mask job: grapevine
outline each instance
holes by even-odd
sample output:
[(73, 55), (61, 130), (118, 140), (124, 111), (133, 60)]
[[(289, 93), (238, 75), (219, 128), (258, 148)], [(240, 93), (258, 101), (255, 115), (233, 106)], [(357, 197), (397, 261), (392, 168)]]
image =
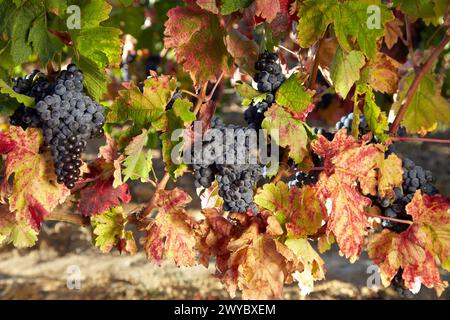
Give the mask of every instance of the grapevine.
[[(450, 260), (450, 200), (443, 167), (434, 172), (407, 152), (434, 144), (443, 148), (450, 143), (449, 9), (436, 0), (409, 5), (404, 1), (305, 0), (243, 1), (113, 1), (91, 0), (75, 5), (82, 12), (79, 23), (70, 16), (69, 1), (0, 1), (0, 144), (1, 164), (0, 245), (22, 248), (35, 246), (43, 224), (53, 220), (91, 228), (93, 245), (105, 254), (115, 250), (131, 256), (142, 250), (150, 262), (160, 265), (165, 259), (180, 267), (215, 264), (216, 276), (231, 296), (247, 299), (282, 299), (284, 286), (297, 281), (300, 296), (314, 292), (314, 283), (327, 278), (322, 253), (334, 249), (353, 264), (364, 252), (377, 268), (382, 287), (391, 287), (402, 297), (412, 297), (423, 286), (434, 289), (438, 297), (446, 290)], [(136, 185), (151, 194), (142, 204), (136, 198)]]

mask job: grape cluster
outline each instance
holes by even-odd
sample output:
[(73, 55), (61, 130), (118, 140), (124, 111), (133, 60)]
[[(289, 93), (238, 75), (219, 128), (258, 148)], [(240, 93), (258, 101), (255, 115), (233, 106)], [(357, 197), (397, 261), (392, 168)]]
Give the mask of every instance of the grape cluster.
[(54, 89), (52, 84), (44, 74), (38, 70), (35, 69), (29, 74), (24, 77), (17, 77), (14, 82), (13, 89), (15, 92), (26, 95), (32, 97), (37, 101), (44, 99), (47, 95), (52, 93), (53, 89)]
[[(217, 171), (215, 161), (217, 156), (213, 153), (214, 151), (214, 147), (216, 143), (221, 143), (220, 141), (216, 140), (216, 136), (208, 134), (211, 132), (207, 132), (204, 136), (202, 140), (202, 144), (200, 152), (196, 152), (193, 147), (191, 150), (192, 154), (192, 167), (194, 174), (194, 184), (196, 188), (204, 187), (205, 188), (209, 188), (215, 180), (215, 175)], [(224, 127), (224, 125), (220, 118), (214, 117), (211, 122), (211, 129), (219, 129)]]
[[(312, 170), (307, 172), (305, 171), (300, 170), (296, 170), (295, 175), (295, 177), (288, 183), (289, 187), (294, 186), (296, 186), (300, 188), (305, 185), (311, 185), (316, 183), (320, 174), (321, 170)], [(312, 157), (313, 163), (315, 167), (319, 167), (323, 166), (323, 159), (319, 156), (313, 153)]]
[[(20, 125), (25, 129), (29, 126), (40, 127), (43, 131), (45, 143), (50, 149), (53, 155), (55, 171), (58, 183), (64, 183), (69, 189), (73, 188), (80, 175), (81, 155), (86, 146), (87, 140), (101, 133), (105, 118), (103, 106), (94, 101), (83, 93), (83, 74), (75, 65), (71, 64), (64, 70), (60, 72), (52, 84), (40, 76), (38, 83), (31, 82), (28, 86), (28, 92), (23, 91), (26, 86), (16, 87), (22, 93), (34, 96), (37, 101), (35, 109), (22, 107), (17, 109), (16, 113), (11, 118), (11, 124)], [(44, 87), (51, 88), (51, 92), (47, 91), (45, 96), (37, 96), (34, 92), (45, 92), (34, 88), (43, 88), (46, 82), (50, 85)], [(24, 77), (25, 81), (31, 78)]]
[[(257, 212), (256, 206), (253, 202), (253, 188), (262, 176), (262, 165), (255, 163), (240, 163), (237, 158), (238, 154), (241, 152), (240, 147), (244, 147), (246, 151), (256, 150), (256, 146), (252, 144), (249, 133), (250, 128), (243, 128), (233, 125), (225, 126), (218, 117), (212, 119), (211, 128), (221, 131), (221, 135), (208, 134), (212, 131), (207, 131), (203, 138), (201, 152), (197, 152), (193, 151), (193, 162), (192, 167), (194, 172), (195, 186), (200, 187), (209, 188), (216, 179), (219, 187), (219, 195), (224, 199), (224, 210), (234, 212), (245, 212), (250, 209), (255, 213)], [(225, 131), (232, 130), (233, 136)], [(221, 150), (217, 155), (214, 150)]]
[[(346, 128), (348, 133), (352, 132), (351, 131), (354, 116), (353, 112), (341, 117), (341, 118), (336, 124), (336, 129), (339, 130), (343, 128)], [(366, 134), (371, 131), (370, 130), (364, 115), (360, 115), (360, 121), (358, 129), (361, 136)]]
[(36, 109), (27, 107), (23, 106), (25, 105), (20, 105), (15, 111), (13, 115), (11, 115), (10, 120), (10, 124), (21, 127), (25, 130), (29, 127), (40, 127), (41, 125), (41, 121)]
[(224, 165), (218, 166), (217, 180), (219, 187), (219, 195), (224, 199), (224, 210), (228, 211), (241, 213), (246, 212), (249, 208), (253, 213), (257, 213), (257, 208), (253, 201), (253, 188), (262, 175), (262, 168), (258, 165), (248, 165), (250, 164), (242, 165), (234, 164), (232, 165)]
[[(412, 160), (406, 158), (403, 162), (403, 182), (402, 189), (398, 188), (394, 188), (395, 198), (392, 203), (386, 199), (379, 199), (378, 201), (383, 210), (382, 214), (387, 217), (405, 220), (411, 220), (411, 216), (406, 213), (406, 206), (412, 199), (417, 190), (421, 190), (424, 194), (433, 195), (438, 193), (438, 191), (433, 184), (433, 178), (432, 174), (429, 170), (425, 170), (420, 166), (416, 165)], [(408, 228), (408, 224), (393, 222), (395, 221), (383, 220), (382, 227), (399, 233), (404, 231)]]
[(411, 291), (407, 288), (406, 289), (405, 283), (402, 277), (404, 271), (400, 268), (399, 270), (393, 278), (391, 282), (391, 286), (397, 293), (401, 298), (412, 298), (413, 295)]
[(263, 52), (259, 57), (255, 64), (255, 68), (257, 72), (254, 77), (254, 79), (257, 84), (257, 89), (262, 92), (267, 93), (266, 98), (260, 102), (254, 102), (246, 109), (244, 116), (250, 128), (259, 129), (264, 118), (264, 114), (269, 108), (274, 101), (274, 95), (277, 90), (285, 79), (285, 77), (282, 73), (281, 67), (279, 63), (277, 63), (277, 55), (273, 53)]

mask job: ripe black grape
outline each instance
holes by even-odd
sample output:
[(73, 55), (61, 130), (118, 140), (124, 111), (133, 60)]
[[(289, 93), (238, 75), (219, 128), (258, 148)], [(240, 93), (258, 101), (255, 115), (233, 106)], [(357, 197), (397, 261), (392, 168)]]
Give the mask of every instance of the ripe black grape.
[(277, 62), (277, 55), (273, 53), (263, 52), (259, 57), (255, 64), (255, 68), (257, 72), (254, 77), (254, 79), (257, 84), (258, 91), (267, 93), (266, 98), (262, 101), (258, 102), (254, 101), (252, 103), (247, 109), (244, 114), (246, 120), (250, 128), (258, 129), (261, 128), (261, 124), (264, 119), (264, 114), (271, 106), (275, 99), (275, 93), (285, 79), (285, 77), (282, 73), (281, 67)]
[[(216, 130), (221, 133), (218, 138), (208, 130), (204, 136), (202, 142), (201, 150), (193, 150), (193, 162), (192, 167), (194, 172), (195, 186), (200, 187), (209, 188), (216, 179), (219, 187), (219, 195), (224, 199), (224, 210), (234, 212), (245, 212), (250, 209), (257, 214), (257, 208), (253, 201), (253, 188), (262, 176), (262, 166), (255, 161), (255, 163), (248, 161), (251, 158), (239, 159), (239, 155), (244, 153), (248, 156), (251, 151), (255, 149), (250, 137), (251, 133), (249, 128), (243, 128), (232, 125), (226, 126), (221, 122), (220, 118), (214, 117), (211, 123), (211, 128)], [(217, 154), (216, 150), (220, 150)]]
[[(416, 191), (420, 189), (423, 194), (433, 195), (439, 192), (433, 184), (433, 178), (432, 174), (429, 170), (425, 170), (420, 166), (417, 165), (411, 160), (407, 158), (403, 160), (403, 183), (402, 188), (394, 188), (395, 198), (392, 203), (384, 199), (377, 199), (378, 204), (382, 209), (382, 214), (387, 217), (404, 220), (411, 221), (412, 217), (406, 213), (406, 206), (412, 199)], [(398, 233), (405, 231), (409, 226), (408, 224), (387, 220), (382, 220), (382, 225), (383, 227)]]
[(54, 165), (58, 183), (63, 183), (70, 189), (74, 187), (79, 178), (82, 163), (81, 155), (86, 145), (87, 140), (101, 133), (105, 118), (103, 106), (94, 101), (83, 92), (83, 74), (74, 64), (70, 64), (67, 69), (60, 72), (56, 77), (54, 82), (50, 82), (42, 73), (36, 70), (31, 74), (23, 78), (16, 79), (14, 89), (18, 92), (35, 98), (36, 103), (35, 108), (26, 108), (22, 106), (17, 109), (10, 120), (11, 124), (21, 126), (25, 129), (29, 127), (38, 127), (42, 129), (46, 146), (51, 150), (54, 160)]

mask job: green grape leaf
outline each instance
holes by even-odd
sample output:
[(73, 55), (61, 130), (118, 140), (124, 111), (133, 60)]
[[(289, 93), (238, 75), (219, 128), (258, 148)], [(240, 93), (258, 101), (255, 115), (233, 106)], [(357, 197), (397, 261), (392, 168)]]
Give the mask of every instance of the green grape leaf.
[(99, 247), (103, 253), (109, 253), (116, 245), (120, 251), (125, 251), (131, 254), (136, 253), (137, 249), (133, 235), (131, 231), (126, 231), (125, 227), (127, 223), (127, 215), (120, 206), (111, 209), (103, 213), (91, 217), (91, 223), (95, 237), (95, 246)]
[(273, 104), (270, 109), (266, 111), (264, 121), (263, 119), (262, 127), (267, 130), (273, 140), (280, 146), (289, 148), (289, 155), (297, 164), (301, 163), (308, 153), (307, 147), (308, 141), (308, 137), (303, 122), (295, 118), (280, 106)]
[(380, 107), (376, 103), (374, 94), (372, 90), (369, 86), (365, 85), (357, 85), (355, 94), (365, 94), (364, 115), (368, 124), (369, 128), (373, 134), (379, 138), (382, 142), (389, 137), (388, 136), (387, 132), (389, 128), (388, 125), (387, 117), (385, 113), (381, 111)]
[[(410, 104), (407, 109), (401, 123), (406, 127), (407, 132), (412, 133), (424, 133), (435, 130), (438, 123), (450, 124), (450, 105), (448, 101), (440, 95), (436, 80), (432, 74), (427, 74), (421, 81), (416, 92), (415, 93)], [(393, 110), (397, 113), (401, 106), (412, 83), (415, 76), (414, 72), (410, 72), (401, 80), (399, 92), (397, 100), (393, 105)]]
[(221, 73), (230, 74), (232, 69), (232, 57), (228, 52), (224, 42), (225, 33), (216, 15), (210, 13), (191, 6), (186, 7), (178, 7), (171, 9), (168, 13), (169, 18), (165, 24), (164, 39), (165, 47), (169, 49), (174, 49), (176, 59), (190, 75), (195, 84), (204, 83), (207, 81), (217, 81)]
[(0, 210), (0, 245), (11, 243), (17, 248), (25, 248), (34, 246), (38, 239), (38, 232), (33, 228), (27, 222), (23, 220), (16, 220), (16, 215), (8, 211), (8, 209), (3, 205)]
[(88, 93), (97, 101), (101, 99), (104, 94), (107, 90), (107, 83), (109, 82), (109, 78), (101, 68), (92, 60), (84, 56), (80, 56), (79, 59), (75, 58), (76, 63), (81, 70), (83, 70), (84, 80), (84, 86)]
[[(166, 165), (166, 170), (170, 173), (171, 177), (175, 179), (183, 174), (187, 168), (186, 164), (182, 162), (181, 155), (184, 146), (183, 133), (184, 131), (180, 130), (177, 136), (175, 130), (180, 129), (184, 129), (189, 124), (196, 120), (195, 114), (191, 110), (193, 106), (191, 102), (185, 99), (176, 99), (171, 110), (166, 113), (167, 121), (167, 127), (165, 131), (161, 136), (162, 142), (162, 153), (164, 161)], [(175, 163), (173, 157), (176, 157), (178, 163)], [(171, 154), (175, 152), (177, 154)]]
[(82, 29), (73, 37), (76, 45), (76, 49), (81, 55), (90, 59), (96, 63), (99, 67), (103, 68), (108, 65), (118, 65), (120, 62), (120, 55), (122, 43), (120, 37), (121, 32), (118, 28), (104, 27), (94, 27), (87, 29)]
[(331, 74), (331, 78), (335, 87), (337, 93), (338, 93), (344, 98), (346, 98), (348, 93), (352, 87), (355, 82), (360, 79), (360, 69), (365, 65), (365, 59), (363, 54), (359, 51), (351, 51), (347, 53), (340, 48), (338, 48), (335, 56), (332, 63), (330, 72)]
[(396, 7), (414, 19), (421, 18), (428, 24), (431, 23), (437, 25), (440, 23), (439, 19), (445, 14), (448, 4), (448, 0), (394, 0), (394, 6)]
[(246, 106), (250, 105), (253, 101), (257, 102), (261, 102), (266, 98), (267, 94), (268, 93), (262, 93), (258, 91), (249, 85), (250, 84), (239, 82), (236, 86), (236, 90), (240, 95), (243, 98), (242, 105)]
[(129, 179), (134, 180), (140, 179), (141, 182), (149, 182), (149, 173), (152, 169), (152, 153), (151, 149), (147, 149), (146, 146), (148, 142), (148, 130), (143, 129), (141, 134), (133, 138), (124, 150), (125, 158), (123, 162), (123, 167), (122, 174), (124, 175), (123, 182), (125, 182)]
[(0, 93), (8, 96), (16, 100), (20, 103), (23, 104), (28, 107), (33, 106), (35, 103), (34, 98), (15, 92), (6, 82), (1, 79), (0, 80)]
[(314, 93), (304, 87), (303, 75), (300, 73), (295, 73), (290, 77), (286, 80), (283, 83), (277, 91), (275, 97), (277, 104), (282, 106), (294, 113), (299, 113), (305, 111), (308, 107), (311, 101), (313, 94)]
[(252, 2), (252, 0), (223, 0), (222, 3), (220, 10), (222, 15), (227, 15), (249, 6)]
[[(318, 40), (323, 37), (328, 26), (333, 23), (336, 35), (340, 45), (344, 50), (349, 51), (356, 48), (349, 41), (350, 38), (355, 38), (359, 48), (368, 58), (374, 57), (377, 51), (377, 42), (384, 34), (384, 24), (393, 19), (393, 15), (389, 9), (379, 0), (367, 0), (355, 1), (347, 0), (338, 2), (334, 0), (305, 0), (299, 7), (299, 12), (298, 37), (300, 46), (305, 47), (310, 47)], [(373, 12), (368, 11), (369, 6), (373, 6), (374, 10)], [(379, 17), (380, 21), (376, 21)]]
[(144, 89), (142, 93), (137, 86), (131, 83), (129, 89), (119, 91), (118, 95), (110, 109), (110, 111), (107, 115), (107, 121), (111, 123), (120, 123), (132, 120), (134, 124), (132, 133), (139, 134), (143, 129), (147, 129), (151, 126), (158, 130), (164, 130), (167, 126), (165, 117), (162, 116), (165, 114), (165, 107), (176, 90), (176, 80), (167, 76), (163, 76), (157, 77), (155, 73), (152, 73), (152, 76), (144, 81)]
[(37, 53), (40, 58), (42, 64), (46, 64), (53, 59), (54, 55), (58, 52), (62, 50), (62, 44), (55, 36), (48, 32), (47, 25), (47, 20), (46, 13), (44, 12), (34, 20), (29, 31), (28, 39), (31, 44), (33, 48), (33, 51)]

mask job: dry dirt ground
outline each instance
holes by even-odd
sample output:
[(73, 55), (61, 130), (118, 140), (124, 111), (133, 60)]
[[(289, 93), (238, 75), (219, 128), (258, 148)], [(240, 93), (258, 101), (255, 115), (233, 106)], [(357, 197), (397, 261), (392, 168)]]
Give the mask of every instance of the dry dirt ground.
[[(32, 249), (18, 250), (8, 247), (0, 249), (0, 299), (230, 299), (229, 295), (214, 275), (213, 261), (209, 269), (200, 266), (192, 268), (178, 268), (168, 262), (159, 267), (148, 262), (142, 252), (134, 256), (120, 255), (116, 252), (108, 255), (103, 254), (92, 246), (91, 235), (88, 229), (64, 223), (49, 223), (44, 224), (38, 245)], [(316, 283), (315, 291), (305, 299), (397, 299), (398, 297), (392, 289), (367, 289), (368, 269), (372, 262), (364, 255), (354, 264), (339, 256), (335, 248), (323, 255), (327, 268), (326, 280)], [(442, 145), (401, 143), (399, 149), (419, 164), (433, 171), (436, 178), (436, 185), (444, 195), (450, 195), (450, 149)], [(138, 184), (131, 187), (135, 200), (142, 203), (151, 197), (153, 190)], [(182, 178), (178, 185), (190, 192), (193, 198), (192, 208), (198, 207), (191, 176)], [(81, 289), (69, 289), (67, 285), (69, 273), (79, 270)], [(285, 299), (300, 299), (298, 287), (293, 285), (285, 289)], [(413, 298), (430, 299), (437, 299), (433, 291), (422, 287), (421, 292)], [(159, 175), (164, 166), (160, 161), (154, 164)], [(439, 299), (450, 299), (450, 294), (448, 289)], [(448, 132), (439, 137), (448, 139)], [(449, 276), (447, 272), (443, 277), (449, 282)]]
[[(38, 244), (34, 249), (20, 250), (5, 248), (0, 254), (0, 298), (5, 299), (172, 299), (230, 299), (229, 295), (214, 275), (213, 262), (209, 269), (200, 266), (191, 268), (178, 268), (168, 262), (159, 267), (148, 262), (142, 252), (134, 256), (121, 255), (117, 253), (106, 255), (91, 247), (91, 234), (87, 229), (62, 223), (45, 225)], [(367, 289), (366, 284), (369, 275), (367, 271), (371, 263), (364, 255), (356, 264), (350, 264), (343, 258), (338, 255), (336, 249), (324, 255), (328, 271), (326, 280), (318, 282), (313, 293), (305, 299), (397, 299), (398, 297), (392, 289)], [(302, 300), (297, 286), (286, 286), (284, 299)], [(429, 299), (437, 299), (433, 291), (425, 288), (414, 298)], [(74, 275), (79, 275), (80, 289), (72, 288), (77, 282), (72, 281)], [(446, 291), (440, 299), (449, 299), (450, 295)]]

